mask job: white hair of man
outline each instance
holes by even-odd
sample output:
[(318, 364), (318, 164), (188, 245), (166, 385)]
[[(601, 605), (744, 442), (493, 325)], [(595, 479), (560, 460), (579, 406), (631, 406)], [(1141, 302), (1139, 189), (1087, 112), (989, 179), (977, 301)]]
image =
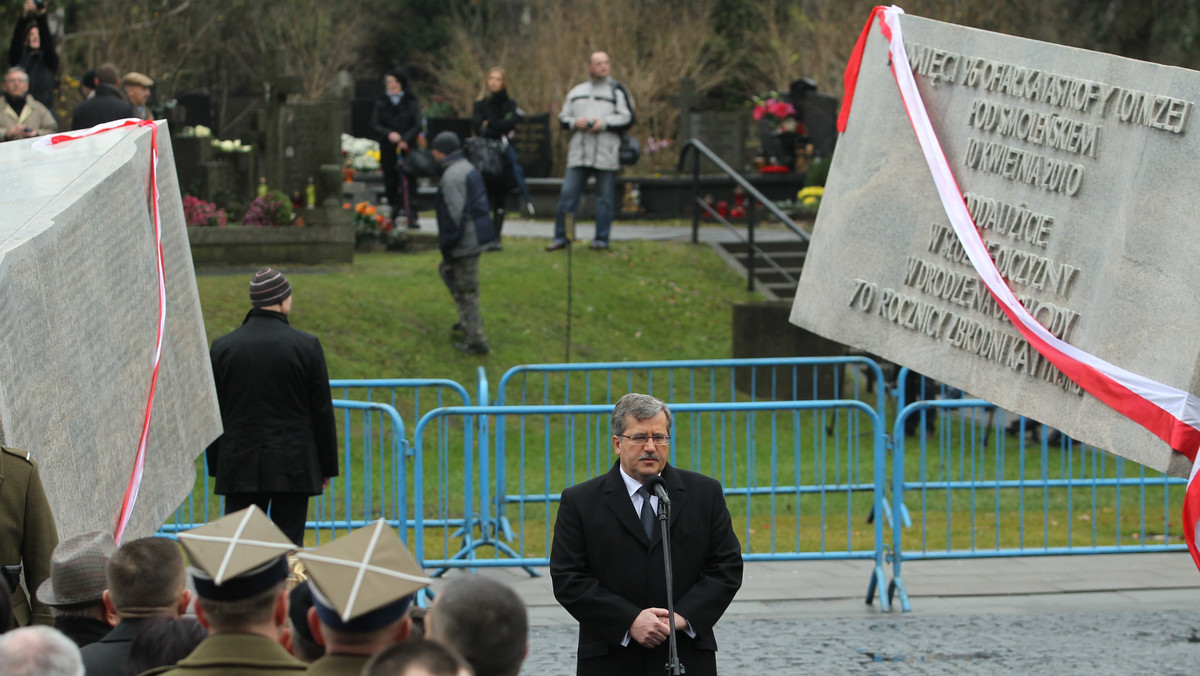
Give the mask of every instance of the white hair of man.
[(54, 628), (34, 625), (22, 628), (0, 635), (0, 674), (7, 676), (85, 676), (80, 650), (73, 641)]

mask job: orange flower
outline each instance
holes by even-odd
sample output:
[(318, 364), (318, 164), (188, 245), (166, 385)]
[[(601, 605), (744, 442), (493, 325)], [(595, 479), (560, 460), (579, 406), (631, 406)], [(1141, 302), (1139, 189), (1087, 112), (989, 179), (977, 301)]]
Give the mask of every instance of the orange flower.
[(382, 225), (383, 223), (383, 217), (380, 213), (380, 215), (376, 215), (376, 221)]
[(351, 204), (347, 202), (348, 203), (343, 203), (342, 208), (347, 210), (351, 209)]
[(374, 206), (368, 206), (366, 209), (366, 214), (370, 216), (372, 216), (376, 214), (376, 210)]

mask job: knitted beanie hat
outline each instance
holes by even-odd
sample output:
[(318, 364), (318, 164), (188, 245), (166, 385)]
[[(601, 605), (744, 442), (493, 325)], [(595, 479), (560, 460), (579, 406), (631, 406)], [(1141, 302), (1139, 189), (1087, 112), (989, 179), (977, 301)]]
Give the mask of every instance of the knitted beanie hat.
[(458, 136), (452, 131), (446, 130), (439, 133), (434, 139), (432, 145), (433, 149), (447, 155), (461, 149), (461, 142)]
[(291, 287), (286, 277), (280, 272), (270, 268), (262, 268), (255, 273), (249, 285), (249, 292), (252, 308), (259, 308), (274, 305), (282, 302), (291, 295)]

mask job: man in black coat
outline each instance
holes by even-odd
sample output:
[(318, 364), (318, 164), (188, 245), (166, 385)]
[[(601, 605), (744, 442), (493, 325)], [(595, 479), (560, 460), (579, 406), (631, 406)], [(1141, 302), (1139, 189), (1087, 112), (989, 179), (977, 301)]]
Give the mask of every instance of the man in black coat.
[(96, 69), (96, 87), (94, 95), (80, 103), (75, 109), (72, 116), (72, 130), (87, 129), (102, 123), (129, 118), (139, 117), (131, 104), (118, 89), (119, 71), (112, 63), (104, 63)]
[(240, 328), (214, 341), (210, 352), (224, 433), (206, 449), (209, 474), (216, 478), (215, 492), (226, 497), (225, 513), (229, 514), (255, 504), (298, 546), (302, 546), (310, 495), (319, 495), (338, 472), (335, 424), (327, 369), (322, 347), (317, 337), (290, 327), (288, 321), (292, 303), (290, 283), (282, 273), (266, 267), (255, 274), (249, 287), (252, 307)]
[[(386, 92), (376, 101), (373, 109), (371, 124), (377, 135), (380, 146), (380, 163), (384, 175), (386, 196), (397, 219), (403, 212), (411, 229), (419, 227), (417, 216), (418, 185), (416, 177), (410, 176), (405, 179), (397, 170), (398, 153), (403, 155), (416, 146), (418, 138), (422, 130), (422, 118), (419, 104), (415, 96), (409, 91), (407, 78), (398, 69), (387, 73), (384, 79)], [(405, 193), (401, 193), (402, 178), (404, 185)]]
[(118, 617), (118, 624), (100, 640), (84, 647), (81, 652), (87, 676), (124, 676), (132, 642), (148, 619), (157, 616), (178, 618), (185, 614), (192, 595), (186, 587), (187, 574), (178, 544), (168, 538), (146, 537), (122, 543), (108, 561), (104, 571), (108, 587), (103, 593), (103, 601), (109, 615)]
[(640, 674), (659, 676), (668, 660), (669, 618), (660, 526), (656, 516), (658, 496), (646, 494), (642, 484), (651, 477), (662, 476), (671, 504), (670, 532), (678, 654), (688, 676), (716, 675), (714, 626), (741, 586), (743, 563), (720, 483), (700, 474), (668, 466), (672, 415), (665, 404), (652, 396), (630, 393), (618, 400), (612, 415), (613, 447), (619, 459), (607, 474), (563, 490), (549, 559), (555, 597), (580, 623), (577, 675)]

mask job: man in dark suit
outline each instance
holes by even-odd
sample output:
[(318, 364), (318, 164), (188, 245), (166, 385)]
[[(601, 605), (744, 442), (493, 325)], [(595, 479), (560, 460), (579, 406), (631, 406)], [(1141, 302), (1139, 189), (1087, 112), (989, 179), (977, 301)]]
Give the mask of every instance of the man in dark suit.
[(661, 674), (668, 660), (669, 618), (660, 527), (656, 516), (658, 498), (641, 485), (654, 475), (662, 476), (671, 502), (670, 536), (674, 583), (675, 624), (680, 660), (689, 676), (716, 674), (714, 627), (741, 585), (743, 563), (720, 484), (711, 478), (667, 465), (673, 415), (662, 401), (646, 395), (631, 393), (618, 400), (612, 415), (612, 444), (618, 460), (607, 474), (563, 490), (549, 560), (556, 599), (580, 622), (577, 674)]

